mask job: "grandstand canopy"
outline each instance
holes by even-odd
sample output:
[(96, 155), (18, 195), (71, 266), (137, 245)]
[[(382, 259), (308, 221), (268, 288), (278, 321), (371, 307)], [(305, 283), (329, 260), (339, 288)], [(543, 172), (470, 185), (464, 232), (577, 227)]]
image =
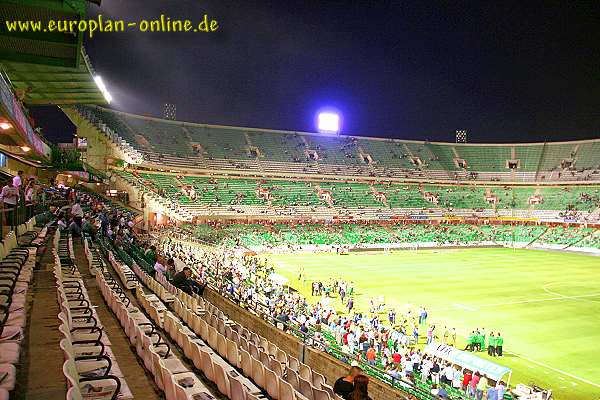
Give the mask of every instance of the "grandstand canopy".
[[(82, 46), (83, 32), (75, 35), (69, 33), (49, 32), (8, 32), (7, 25), (3, 24), (0, 28), (0, 65), (10, 81), (18, 97), (27, 104), (39, 105), (52, 104), (106, 104), (106, 100), (94, 81), (92, 68)], [(4, 0), (0, 12), (5, 21), (28, 20), (41, 21), (43, 24), (50, 20), (78, 20), (86, 16), (87, 0)]]

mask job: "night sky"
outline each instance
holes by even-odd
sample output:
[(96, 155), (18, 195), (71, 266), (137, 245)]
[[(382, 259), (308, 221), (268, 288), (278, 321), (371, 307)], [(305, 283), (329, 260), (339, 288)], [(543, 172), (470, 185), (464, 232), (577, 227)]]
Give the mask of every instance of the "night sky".
[[(176, 103), (178, 120), (206, 123), (314, 132), (314, 113), (322, 106), (338, 107), (344, 118), (343, 134), (411, 139), (453, 141), (455, 129), (468, 129), (470, 142), (509, 142), (600, 138), (600, 2), (499, 2), (349, 1), (264, 1), (188, 0), (103, 0), (101, 9), (91, 5), (91, 15), (132, 20), (157, 18), (161, 13), (171, 17), (199, 20), (205, 13), (220, 23), (217, 33), (101, 33), (85, 43), (94, 66), (115, 98), (112, 108), (145, 115), (161, 116), (164, 102)], [(34, 115), (51, 140), (66, 140), (73, 131), (54, 110), (36, 109)]]

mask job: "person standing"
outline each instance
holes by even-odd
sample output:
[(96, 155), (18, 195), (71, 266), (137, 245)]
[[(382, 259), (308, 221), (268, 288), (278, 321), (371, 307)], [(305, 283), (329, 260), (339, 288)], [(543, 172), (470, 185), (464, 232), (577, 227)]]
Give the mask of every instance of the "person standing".
[[(489, 385), (486, 394), (486, 400), (498, 400), (496, 388), (492, 385)], [(502, 400), (501, 398), (500, 400)]]
[(476, 391), (476, 389), (480, 381), (485, 378), (480, 375), (476, 370), (472, 375), (471, 381), (470, 381), (468, 389), (468, 394), (469, 398), (471, 398), (475, 397)]
[(375, 365), (376, 357), (376, 352), (373, 346), (370, 346), (367, 351), (366, 354), (366, 358), (369, 365), (373, 366)]
[(505, 385), (503, 381), (498, 381), (497, 385), (496, 386), (496, 394), (498, 399), (502, 399), (504, 398), (505, 390), (506, 390)]
[(496, 348), (496, 337), (495, 337), (493, 332), (490, 332), (490, 334), (488, 338), (488, 355), (493, 357), (497, 354), (495, 354)]
[(80, 201), (79, 199), (76, 199), (75, 202), (71, 208), (71, 213), (73, 217), (74, 222), (81, 228), (82, 224), (82, 220), (84, 215), (83, 210), (81, 206)]
[(433, 340), (433, 336), (435, 327), (433, 324), (429, 326), (427, 332), (427, 344), (431, 344)]
[(20, 190), (22, 183), (22, 177), (24, 172), (22, 171), (18, 171), (18, 173), (12, 180), (13, 186), (18, 190)]
[(444, 328), (442, 340), (443, 345), (444, 344), (448, 344), (449, 342), (449, 337), (450, 333), (447, 327), (445, 325)]
[(438, 384), (439, 386), (440, 380), (440, 366), (438, 362), (437, 358), (435, 358), (432, 363), (432, 366), (430, 371), (431, 373), (432, 384)]
[(419, 338), (419, 327), (416, 323), (413, 329), (413, 338), (415, 342), (415, 344), (418, 344)]
[(348, 300), (347, 304), (348, 314), (350, 314), (354, 306), (354, 301), (352, 297), (351, 296)]
[(475, 338), (475, 332), (474, 334), (473, 330), (467, 338), (467, 345), (466, 345), (464, 350), (467, 351), (473, 351), (474, 342)]
[(488, 391), (488, 387), (487, 378), (483, 377), (482, 377), (476, 387), (476, 389), (475, 396), (476, 400), (482, 400), (484, 395), (485, 393), (486, 395)]
[(499, 332), (498, 331), (495, 342), (496, 350), (496, 354), (500, 357), (504, 356), (503, 355), (503, 339)]
[(34, 199), (36, 187), (35, 186), (35, 179), (31, 177), (28, 181), (24, 191), (24, 195), (27, 215), (27, 219), (33, 216), (34, 206)]
[(394, 309), (390, 309), (388, 313), (388, 320), (391, 326), (393, 326), (395, 325), (395, 321), (396, 317), (395, 311)]
[(0, 196), (4, 209), (4, 221), (6, 225), (14, 224), (15, 209), (18, 201), (19, 195), (18, 189), (13, 185), (13, 180), (8, 180), (5, 185), (2, 189)]

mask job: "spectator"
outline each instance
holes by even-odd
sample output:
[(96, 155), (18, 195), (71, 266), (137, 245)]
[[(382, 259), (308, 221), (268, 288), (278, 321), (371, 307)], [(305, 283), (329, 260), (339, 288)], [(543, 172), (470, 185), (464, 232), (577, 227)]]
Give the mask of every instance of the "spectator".
[(466, 370), (463, 376), (462, 385), (462, 389), (468, 396), (469, 390), (469, 385), (472, 378), (472, 374), (471, 371), (467, 370)]
[(186, 293), (192, 295), (192, 289), (190, 279), (192, 272), (189, 267), (184, 267), (183, 270), (177, 273), (173, 276), (172, 283), (173, 285)]
[(439, 388), (437, 384), (432, 385), (431, 394), (438, 397), (443, 399), (448, 398), (448, 394), (446, 390), (442, 387), (440, 386)]
[(29, 218), (34, 215), (33, 214), (35, 189), (35, 180), (34, 178), (30, 178), (24, 191), (24, 195), (27, 214), (27, 218)]
[(367, 351), (366, 354), (366, 358), (368, 363), (373, 366), (375, 365), (376, 355), (376, 351), (373, 346), (370, 346)]
[(166, 270), (165, 266), (162, 264), (157, 260), (155, 264), (154, 263), (154, 268), (155, 274), (158, 273), (160, 273), (165, 274)]
[(18, 173), (14, 178), (13, 176), (12, 182), (13, 186), (18, 190), (19, 190), (22, 184), (22, 177), (24, 172), (22, 171), (18, 171)]
[(145, 251), (144, 255), (149, 264), (153, 265), (154, 264), (155, 264), (157, 260), (156, 247), (153, 245), (152, 245)]
[(490, 384), (487, 390), (486, 395), (486, 400), (501, 400), (503, 399), (499, 399), (498, 396), (496, 388), (492, 385)]
[(433, 359), (433, 365), (431, 368), (431, 378), (433, 383), (435, 384), (439, 384), (440, 380), (440, 367), (437, 359)]
[(82, 229), (81, 231), (86, 235), (90, 237), (94, 240), (96, 236), (96, 228), (94, 225), (95, 221), (94, 219), (84, 218), (83, 222)]
[(496, 386), (497, 398), (499, 399), (503, 399), (506, 388), (505, 389), (505, 384), (503, 381), (499, 381)]
[(350, 400), (371, 400), (368, 394), (368, 388), (369, 378), (362, 374), (355, 377), (354, 382), (354, 389), (351, 393), (349, 397)]
[(82, 226), (82, 220), (84, 215), (83, 210), (80, 203), (80, 199), (76, 199), (74, 204), (72, 205), (71, 210), (71, 214), (73, 217), (74, 222), (80, 227)]
[(4, 209), (5, 223), (7, 225), (14, 224), (14, 217), (15, 213), (14, 211), (18, 202), (19, 194), (18, 190), (13, 184), (14, 179), (7, 181), (0, 194), (2, 201)]
[(485, 380), (485, 378), (481, 377), (477, 371), (475, 371), (472, 375), (471, 381), (470, 381), (468, 390), (468, 394), (470, 398), (474, 397), (476, 392), (477, 387), (479, 383), (481, 380)]
[(485, 393), (486, 395), (488, 391), (488, 382), (486, 378), (482, 377), (477, 385), (475, 395), (476, 400), (482, 400)]
[(354, 389), (354, 381), (356, 377), (362, 375), (362, 369), (357, 366), (352, 366), (349, 371), (348, 375), (344, 377), (339, 378), (334, 384), (333, 391), (344, 399), (347, 400), (351, 400), (350, 395)]

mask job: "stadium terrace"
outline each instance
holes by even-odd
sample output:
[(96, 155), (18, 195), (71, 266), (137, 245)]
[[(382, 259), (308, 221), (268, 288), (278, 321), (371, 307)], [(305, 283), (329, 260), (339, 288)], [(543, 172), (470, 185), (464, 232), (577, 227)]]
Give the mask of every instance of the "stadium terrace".
[[(163, 13), (148, 1), (138, 10), (129, 2), (103, 2), (101, 12), (87, 12), (102, 0), (3, 0), (7, 30), (0, 29), (0, 265), (0, 400), (28, 399), (113, 400), (587, 400), (600, 399), (600, 138), (526, 143), (467, 143), (468, 127), (456, 127), (456, 143), (342, 134), (370, 111), (382, 110), (372, 123), (396, 127), (401, 115), (432, 109), (430, 127), (462, 120), (494, 130), (489, 114), (502, 109), (495, 128), (507, 125), (513, 100), (532, 120), (555, 123), (553, 131), (589, 132), (591, 65), (580, 23), (572, 15), (594, 15), (568, 2), (519, 8), (519, 13), (535, 12), (524, 35), (513, 15), (500, 15), (503, 7), (476, 6), (477, 21), (463, 4), (447, 12), (416, 2), (392, 13), (398, 2), (304, 6), (316, 14), (278, 2), (226, 5), (191, 2), (157, 2), (166, 13), (144, 19), (143, 13)], [(302, 102), (312, 103), (317, 133), (207, 124), (177, 120), (177, 102), (185, 102), (183, 109), (219, 122), (231, 116), (264, 120), (274, 115), (304, 115)], [(133, 102), (146, 113), (160, 100), (164, 119), (127, 113)], [(325, 97), (348, 93), (356, 96), (317, 105), (303, 95)], [(198, 108), (198, 89), (223, 97)], [(41, 131), (66, 134), (68, 143), (49, 143)], [(368, 18), (375, 32), (344, 25)], [(202, 8), (197, 20), (176, 20), (167, 15), (190, 15)], [(422, 62), (441, 55), (443, 71)], [(518, 130), (536, 133), (519, 114)], [(520, 78), (536, 69), (535, 86)], [(119, 54), (146, 58), (122, 63)], [(89, 57), (81, 43), (94, 37)], [(130, 20), (110, 20), (102, 15), (128, 16)], [(90, 58), (103, 60), (97, 72)], [(495, 62), (515, 53), (520, 59)], [(280, 126), (300, 126), (289, 119)], [(368, 110), (357, 109), (367, 98)]]

